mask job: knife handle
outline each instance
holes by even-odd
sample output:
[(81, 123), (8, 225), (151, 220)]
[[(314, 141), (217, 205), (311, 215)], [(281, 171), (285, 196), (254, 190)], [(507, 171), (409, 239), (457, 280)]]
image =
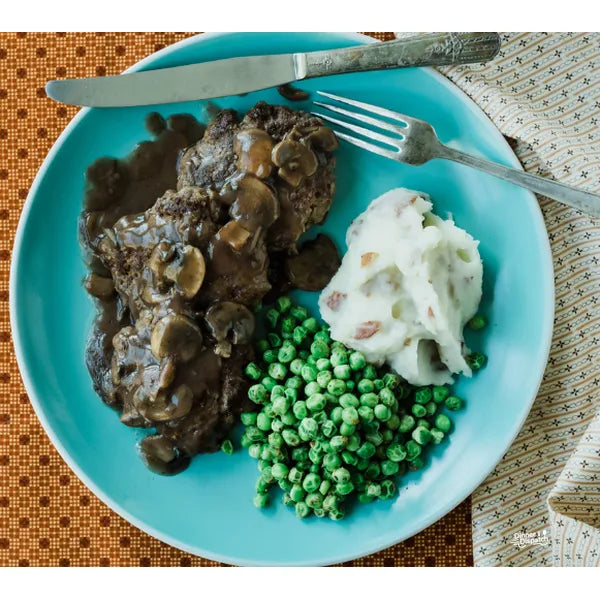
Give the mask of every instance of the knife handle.
[(302, 79), (353, 72), (416, 66), (437, 66), (453, 64), (482, 63), (491, 60), (500, 50), (500, 36), (494, 32), (482, 33), (466, 32), (464, 33), (435, 33), (413, 36), (388, 42), (369, 44), (341, 49), (313, 52), (294, 55), (297, 79)]

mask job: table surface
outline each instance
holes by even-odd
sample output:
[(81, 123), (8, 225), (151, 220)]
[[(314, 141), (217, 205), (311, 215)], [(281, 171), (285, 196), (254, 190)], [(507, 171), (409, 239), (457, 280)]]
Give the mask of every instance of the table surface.
[[(77, 111), (74, 107), (58, 105), (46, 97), (43, 87), (48, 79), (116, 74), (151, 53), (193, 34), (186, 33), (0, 33), (0, 566), (217, 566), (214, 562), (188, 554), (158, 541), (129, 524), (97, 499), (76, 477), (55, 450), (39, 424), (21, 381), (11, 342), (8, 301), (9, 268), (14, 235), (29, 186), (52, 144)], [(421, 533), (389, 549), (345, 564), (349, 566), (472, 566), (471, 507), (468, 499), (445, 517)], [(382, 40), (393, 38), (392, 33), (368, 33)]]

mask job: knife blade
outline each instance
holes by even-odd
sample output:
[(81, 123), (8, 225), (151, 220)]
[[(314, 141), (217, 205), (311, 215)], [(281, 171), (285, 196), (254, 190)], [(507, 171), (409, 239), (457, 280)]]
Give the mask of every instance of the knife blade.
[(500, 47), (500, 39), (497, 33), (436, 33), (405, 38), (393, 41), (317, 52), (240, 57), (112, 76), (51, 81), (46, 84), (47, 95), (54, 100), (73, 105), (100, 107), (132, 106), (169, 103), (223, 97), (255, 91), (309, 78), (353, 72), (415, 66), (438, 66), (442, 65), (486, 62), (496, 55)]

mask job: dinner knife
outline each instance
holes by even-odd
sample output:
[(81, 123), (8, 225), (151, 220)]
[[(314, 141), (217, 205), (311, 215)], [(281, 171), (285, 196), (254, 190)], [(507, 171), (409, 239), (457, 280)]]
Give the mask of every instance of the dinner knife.
[(487, 62), (496, 55), (500, 47), (500, 39), (497, 33), (436, 33), (407, 37), (393, 41), (315, 52), (241, 57), (105, 77), (54, 80), (47, 83), (46, 92), (50, 98), (67, 104), (98, 107), (132, 106), (179, 102), (235, 95), (268, 88), (310, 78), (354, 72), (417, 66), (439, 66), (443, 65)]

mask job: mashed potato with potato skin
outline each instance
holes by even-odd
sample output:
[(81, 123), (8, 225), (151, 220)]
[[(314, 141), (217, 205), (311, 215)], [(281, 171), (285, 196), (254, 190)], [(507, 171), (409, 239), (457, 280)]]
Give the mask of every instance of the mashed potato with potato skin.
[(463, 339), (463, 327), (476, 312), (482, 295), (482, 265), (477, 242), (450, 219), (444, 220), (431, 213), (432, 205), (427, 195), (421, 192), (398, 188), (389, 191), (373, 201), (365, 212), (355, 219), (346, 234), (348, 250), (338, 271), (320, 296), (319, 303), (322, 317), (330, 325), (332, 338), (364, 353), (368, 361), (380, 364), (385, 362), (410, 383), (416, 385), (439, 385), (452, 382), (452, 374), (460, 373), (470, 376), (471, 371), (464, 359), (466, 351)]

